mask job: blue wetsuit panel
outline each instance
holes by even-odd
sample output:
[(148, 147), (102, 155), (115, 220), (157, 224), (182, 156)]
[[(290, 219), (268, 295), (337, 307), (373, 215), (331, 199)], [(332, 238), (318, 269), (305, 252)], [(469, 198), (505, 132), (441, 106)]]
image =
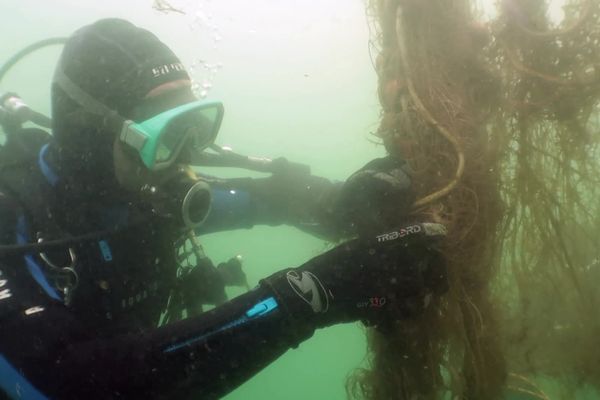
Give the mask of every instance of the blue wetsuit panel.
[(10, 398), (17, 399), (40, 400), (47, 400), (48, 398), (41, 393), (16, 369), (0, 354), (0, 389), (6, 393)]

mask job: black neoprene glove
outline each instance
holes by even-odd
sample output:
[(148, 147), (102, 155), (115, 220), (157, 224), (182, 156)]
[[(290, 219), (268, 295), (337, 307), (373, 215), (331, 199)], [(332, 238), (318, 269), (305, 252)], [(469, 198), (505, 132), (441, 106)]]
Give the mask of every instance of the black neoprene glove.
[(436, 249), (436, 240), (445, 235), (445, 229), (441, 224), (425, 223), (407, 226), (363, 239), (351, 240), (311, 260), (298, 268), (283, 270), (260, 282), (270, 287), (296, 327), (300, 329), (309, 325), (314, 329), (340, 323), (360, 320), (370, 325), (378, 325), (386, 321), (403, 319), (420, 312), (427, 304), (430, 296), (444, 292), (447, 288), (445, 269), (442, 257)]
[(342, 229), (363, 235), (375, 233), (396, 226), (401, 223), (398, 217), (406, 215), (414, 200), (414, 195), (410, 189), (411, 185), (410, 172), (407, 164), (401, 159), (392, 156), (382, 157), (371, 161), (349, 177), (342, 186), (334, 207), (336, 213)]

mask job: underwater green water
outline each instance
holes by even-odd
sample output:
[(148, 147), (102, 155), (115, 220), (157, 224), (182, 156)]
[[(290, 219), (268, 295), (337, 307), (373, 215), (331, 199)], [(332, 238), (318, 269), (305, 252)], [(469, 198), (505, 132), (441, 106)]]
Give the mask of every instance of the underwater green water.
[[(369, 160), (384, 155), (384, 148), (371, 142), (375, 139), (370, 134), (378, 125), (379, 106), (376, 94), (377, 79), (369, 55), (369, 30), (362, 0), (204, 0), (172, 2), (181, 5), (188, 15), (165, 14), (152, 10), (152, 0), (83, 0), (77, 1), (1, 0), (0, 5), (0, 61), (32, 42), (52, 36), (66, 36), (78, 27), (104, 17), (122, 17), (153, 31), (181, 57), (198, 85), (198, 93), (206, 91), (207, 98), (222, 100), (226, 106), (225, 119), (217, 142), (245, 154), (272, 157), (284, 156), (291, 160), (310, 164), (314, 174), (341, 181)], [(290, 351), (228, 396), (228, 400), (284, 399), (289, 400), (323, 399), (336, 400), (346, 398), (344, 386), (348, 374), (364, 363), (366, 345), (363, 329), (356, 323), (318, 331), (311, 340)], [(241, 253), (250, 285), (255, 285), (262, 278), (282, 268), (298, 265), (326, 249), (327, 244), (291, 227), (255, 227), (254, 229), (208, 235), (200, 238), (208, 254), (216, 263)], [(49, 112), (49, 83), (59, 48), (42, 51), (27, 59), (0, 84), (0, 91), (16, 91), (39, 111)], [(256, 175), (237, 170), (209, 170), (205, 172), (226, 177)], [(579, 399), (591, 400), (595, 398), (582, 394)], [(511, 400), (523, 400), (532, 398), (513, 396)], [(230, 297), (241, 293), (230, 291)]]

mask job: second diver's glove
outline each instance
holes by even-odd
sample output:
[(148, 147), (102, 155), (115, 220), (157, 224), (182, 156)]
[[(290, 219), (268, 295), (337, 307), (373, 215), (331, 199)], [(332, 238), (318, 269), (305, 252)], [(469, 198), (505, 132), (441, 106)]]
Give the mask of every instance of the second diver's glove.
[(445, 266), (441, 255), (436, 248), (436, 242), (447, 233), (443, 225), (432, 223), (422, 223), (407, 226), (367, 238), (351, 240), (309, 261), (300, 267), (281, 271), (263, 280), (261, 284), (269, 286), (297, 329), (305, 327), (319, 328), (335, 324), (360, 320), (369, 325), (377, 325), (410, 317), (422, 311), (432, 296), (447, 291)]
[(390, 156), (372, 160), (348, 178), (341, 187), (334, 209), (342, 229), (361, 234), (372, 234), (396, 226), (401, 222), (394, 218), (406, 214), (414, 200), (414, 195), (411, 189), (411, 183), (409, 167), (404, 160)]

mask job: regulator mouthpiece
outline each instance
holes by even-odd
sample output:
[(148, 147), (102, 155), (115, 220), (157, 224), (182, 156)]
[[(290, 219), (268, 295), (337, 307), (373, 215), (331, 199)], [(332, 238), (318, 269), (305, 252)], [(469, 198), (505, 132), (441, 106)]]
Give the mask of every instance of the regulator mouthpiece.
[(199, 181), (191, 182), (192, 186), (188, 189), (184, 186), (182, 187), (185, 193), (181, 206), (181, 215), (183, 223), (186, 227), (193, 228), (202, 224), (209, 214), (211, 202), (211, 196), (210, 189), (207, 183), (197, 180)]
[(176, 218), (178, 222), (188, 229), (193, 229), (201, 225), (209, 214), (211, 202), (211, 194), (209, 185), (204, 181), (192, 178), (186, 174), (181, 174), (158, 187), (146, 185), (142, 188), (142, 192), (148, 199), (152, 205), (155, 212), (160, 216)]

